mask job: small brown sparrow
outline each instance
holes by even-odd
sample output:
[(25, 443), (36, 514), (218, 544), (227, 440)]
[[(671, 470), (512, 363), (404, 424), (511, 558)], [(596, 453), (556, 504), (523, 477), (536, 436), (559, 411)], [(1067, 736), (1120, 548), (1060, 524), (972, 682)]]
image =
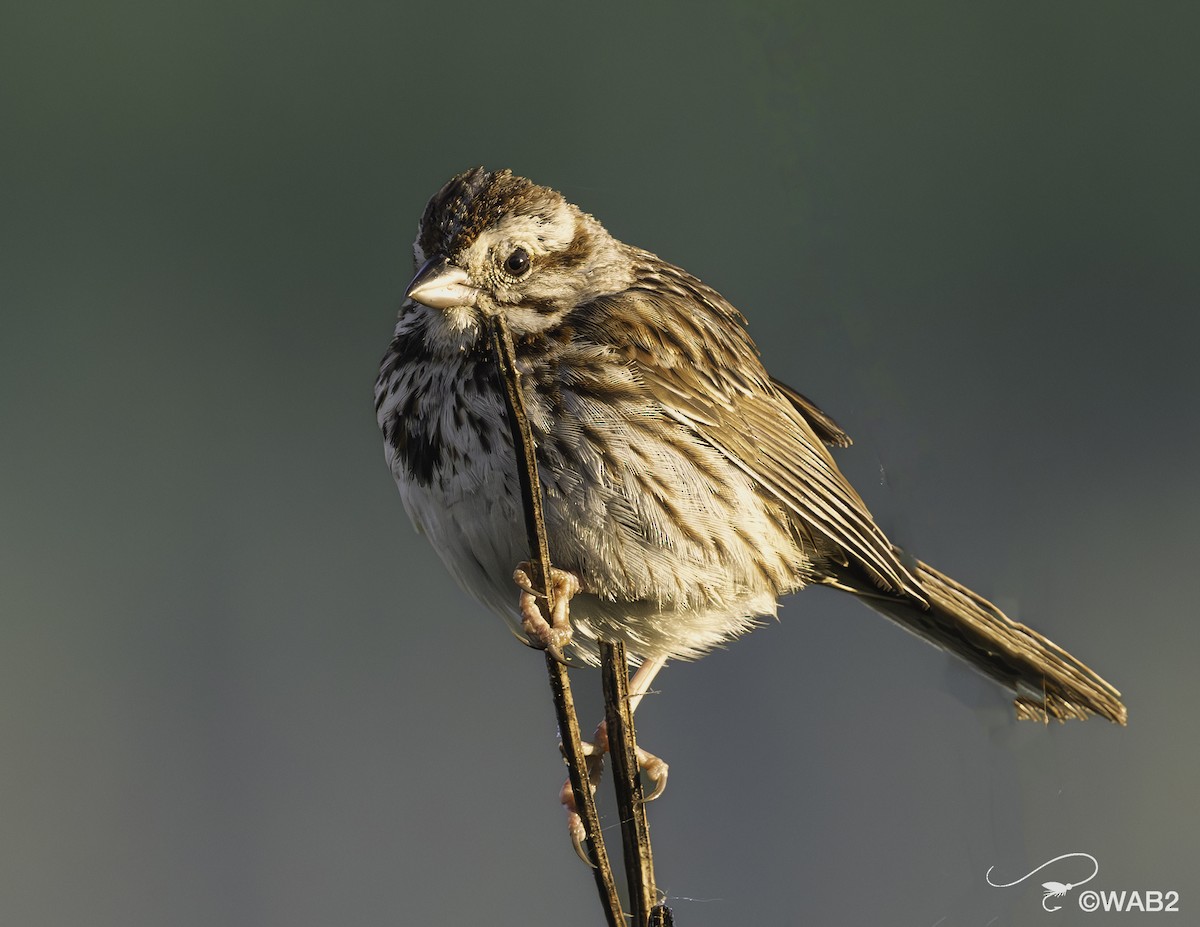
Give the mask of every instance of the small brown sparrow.
[[(779, 597), (813, 583), (843, 589), (912, 633), (960, 657), (1013, 692), (1020, 717), (1083, 718), (1093, 712), (1123, 725), (1127, 713), (1115, 689), (1068, 653), (973, 592), (890, 544), (826, 448), (849, 445), (848, 435), (810, 400), (768, 375), (740, 315), (721, 295), (690, 274), (647, 251), (624, 244), (556, 192), (504, 171), (475, 168), (453, 178), (427, 203), (414, 247), (414, 275), (376, 385), (376, 407), (387, 459), (410, 517), (461, 584), (507, 621), (517, 636), (534, 647), (561, 647), (581, 661), (596, 664), (598, 639), (622, 640), (641, 668), (630, 687), (636, 700), (668, 659), (695, 659), (775, 614)], [(561, 606), (549, 624), (540, 617), (527, 575), (518, 570), (519, 596), (513, 588), (514, 567), (528, 556), (515, 458), (496, 361), (490, 353), (485, 316), (502, 313), (513, 335), (537, 451), (550, 552)]]

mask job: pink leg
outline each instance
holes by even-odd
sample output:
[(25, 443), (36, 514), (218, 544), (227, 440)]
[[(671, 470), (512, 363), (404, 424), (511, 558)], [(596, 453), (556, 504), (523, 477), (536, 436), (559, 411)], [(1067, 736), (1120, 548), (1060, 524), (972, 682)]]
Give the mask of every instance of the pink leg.
[[(587, 757), (587, 775), (593, 794), (598, 786), (603, 769), (603, 756), (609, 749), (606, 721), (602, 721), (596, 728), (592, 743), (583, 743), (584, 752)], [(561, 800), (568, 817), (568, 828), (574, 848), (581, 859), (590, 864), (584, 849), (586, 830), (576, 804), (571, 784), (568, 779), (561, 792)], [(643, 663), (630, 680), (629, 687), (630, 713), (634, 712), (657, 674), (665, 666), (666, 657), (659, 657)], [(654, 784), (653, 792), (644, 800), (649, 801), (660, 796), (665, 789), (669, 768), (663, 760), (637, 746), (636, 751), (638, 765)]]

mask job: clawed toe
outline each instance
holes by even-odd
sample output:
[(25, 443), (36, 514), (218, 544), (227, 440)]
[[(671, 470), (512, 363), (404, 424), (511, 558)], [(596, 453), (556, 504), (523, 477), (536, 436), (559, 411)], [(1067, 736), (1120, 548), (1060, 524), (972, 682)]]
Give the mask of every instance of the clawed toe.
[[(596, 727), (592, 743), (581, 742), (585, 768), (582, 772), (586, 777), (584, 785), (594, 795), (602, 777), (604, 755), (610, 751), (607, 722), (603, 721)], [(596, 866), (586, 852), (587, 831), (576, 803), (574, 790), (569, 779), (561, 790), (560, 799), (568, 818), (568, 831), (577, 855), (590, 866)], [(645, 773), (653, 788), (649, 795), (642, 798), (643, 802), (654, 800), (662, 794), (666, 786), (669, 768), (664, 761), (640, 747), (636, 747), (636, 759), (639, 770)], [(644, 661), (629, 683), (627, 695), (630, 712), (635, 711), (642, 699), (647, 693), (654, 678), (666, 663), (666, 658), (661, 656)], [(514, 577), (518, 585), (532, 598), (537, 594), (531, 587), (527, 570), (529, 564), (521, 564)], [(569, 574), (563, 575), (575, 584), (570, 594), (578, 590), (578, 580)], [(556, 584), (562, 581), (562, 577), (555, 576), (551, 579)]]
[(644, 802), (652, 801), (662, 795), (666, 788), (669, 769), (668, 764), (658, 757), (638, 747), (637, 752), (637, 758), (639, 767), (654, 785), (654, 789), (649, 795), (644, 797)]
[[(598, 787), (602, 776), (605, 754), (609, 752), (609, 742), (607, 732), (607, 722), (601, 722), (596, 729), (591, 743), (585, 741), (580, 744), (586, 759), (587, 786), (594, 795)], [(568, 830), (575, 851), (584, 862), (594, 867), (595, 863), (588, 856), (585, 843), (586, 829), (575, 801), (574, 791), (569, 778), (562, 787), (560, 799), (568, 817)], [(657, 798), (664, 792), (667, 782), (669, 767), (665, 761), (638, 746), (636, 752), (638, 766), (653, 785), (651, 793), (643, 798), (643, 802), (649, 802)]]
[(581, 816), (576, 806), (573, 789), (569, 778), (563, 787), (560, 798), (561, 802), (567, 813), (569, 834), (574, 849), (578, 857), (586, 864), (594, 868), (597, 864), (589, 857), (586, 846), (586, 829)]
[(548, 622), (537, 600), (546, 598), (544, 592), (534, 587), (530, 574), (532, 570), (531, 564), (527, 561), (520, 563), (513, 575), (514, 582), (521, 590), (519, 605), (523, 630), (530, 646), (550, 652), (558, 662), (566, 662), (563, 651), (573, 638), (569, 620), (569, 600), (582, 588), (578, 577), (571, 573), (552, 567), (550, 584), (553, 594), (553, 608)]
[[(596, 863), (589, 857), (585, 841), (587, 836), (586, 828), (575, 800), (574, 790), (569, 777), (560, 791), (560, 800), (567, 814), (568, 830), (575, 852), (583, 862), (595, 869)], [(586, 786), (594, 794), (598, 788), (603, 768), (603, 754), (597, 751), (593, 745), (583, 741), (581, 745), (586, 758)]]

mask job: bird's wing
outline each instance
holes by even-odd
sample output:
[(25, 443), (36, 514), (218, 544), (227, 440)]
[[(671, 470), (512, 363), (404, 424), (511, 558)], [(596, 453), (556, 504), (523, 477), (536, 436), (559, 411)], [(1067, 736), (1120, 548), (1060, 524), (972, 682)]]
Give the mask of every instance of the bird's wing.
[[(781, 390), (764, 370), (739, 312), (714, 291), (680, 269), (656, 260), (639, 263), (639, 277), (633, 286), (578, 308), (569, 318), (570, 325), (590, 342), (608, 345), (629, 364), (636, 378), (664, 413), (716, 449), (781, 502), (804, 532), (822, 537), (866, 569), (883, 591), (904, 592), (924, 602), (919, 583), (898, 559), (892, 546), (876, 525), (861, 498), (844, 478), (818, 436), (819, 429), (832, 436), (845, 434), (800, 394)], [(821, 423), (814, 427), (808, 415), (816, 411)]]
[(818, 407), (812, 400), (775, 378), (771, 378), (772, 384), (796, 409), (806, 420), (823, 443), (830, 446), (848, 447), (854, 442), (834, 419)]

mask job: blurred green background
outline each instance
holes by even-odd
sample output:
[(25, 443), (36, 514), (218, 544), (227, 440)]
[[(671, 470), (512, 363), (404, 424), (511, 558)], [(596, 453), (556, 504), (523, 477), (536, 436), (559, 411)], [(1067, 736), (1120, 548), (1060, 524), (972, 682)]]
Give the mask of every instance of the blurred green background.
[[(383, 461), (370, 392), (411, 267), (409, 244), (424, 202), (449, 175), (474, 164), (509, 168), (562, 191), (621, 237), (689, 268), (744, 309), (772, 372), (817, 399), (857, 440), (839, 459), (892, 537), (1073, 650), (1126, 692), (1130, 726), (1017, 724), (1000, 692), (838, 594), (815, 590), (785, 601), (780, 621), (697, 664), (670, 667), (638, 715), (641, 740), (671, 763), (671, 786), (650, 813), (660, 881), (680, 924), (1041, 924), (1039, 880), (1079, 881), (1069, 863), (1009, 890), (988, 888), (983, 873), (1011, 879), (1064, 852), (1089, 851), (1101, 864), (1093, 888), (1187, 890), (1196, 860), (1196, 621), (1198, 197), (1198, 16), (1194, 4), (1102, 2), (592, 6), (180, 2), (16, 3), (0, 13), (0, 424), (0, 925), (48, 925), (600, 924), (591, 877), (570, 852), (556, 795), (562, 776), (542, 661), (459, 591), (408, 522)], [(1071, 895), (1058, 922), (1085, 922)], [(596, 674), (577, 673), (577, 690), (599, 690)]]

